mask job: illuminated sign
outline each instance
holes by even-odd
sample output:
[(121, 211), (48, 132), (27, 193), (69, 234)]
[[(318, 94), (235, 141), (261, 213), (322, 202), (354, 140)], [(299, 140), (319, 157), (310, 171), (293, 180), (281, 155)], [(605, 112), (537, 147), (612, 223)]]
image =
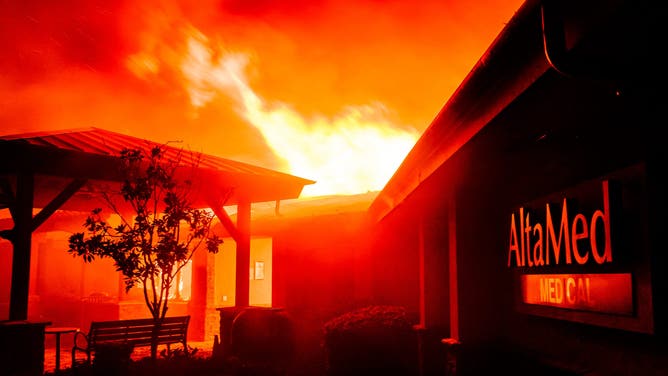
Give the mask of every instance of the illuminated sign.
[(583, 213), (576, 211), (574, 215), (569, 216), (568, 201), (564, 197), (561, 209), (561, 217), (556, 230), (553, 218), (553, 210), (549, 203), (545, 204), (545, 214), (543, 223), (538, 221), (532, 222), (531, 213), (523, 208), (519, 208), (519, 227), (514, 213), (511, 214), (510, 237), (507, 266), (526, 267), (533, 267), (576, 263), (582, 266), (592, 259), (597, 264), (612, 263), (612, 253), (610, 229), (610, 202), (608, 181), (603, 181), (602, 185), (603, 207), (594, 211), (589, 218)]
[(619, 274), (526, 274), (521, 276), (521, 283), (522, 301), (527, 304), (550, 306), (567, 309), (591, 311), (614, 314), (633, 315), (632, 280), (630, 272)]
[(598, 178), (579, 183), (528, 201), (509, 211), (507, 215), (505, 244), (500, 247), (503, 267), (512, 272), (515, 310), (524, 314), (644, 333), (654, 333), (653, 277), (647, 229), (650, 218), (645, 210), (648, 206), (647, 176), (644, 163), (610, 172)]

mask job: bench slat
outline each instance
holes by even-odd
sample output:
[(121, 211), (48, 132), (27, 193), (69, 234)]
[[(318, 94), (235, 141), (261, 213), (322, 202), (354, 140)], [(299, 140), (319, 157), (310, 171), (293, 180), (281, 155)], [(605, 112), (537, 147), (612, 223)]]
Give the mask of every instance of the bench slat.
[[(95, 335), (100, 335), (120, 333), (151, 333), (156, 329), (152, 327), (120, 327), (116, 328), (112, 328), (94, 329), (89, 332), (97, 334)], [(182, 326), (162, 326), (157, 329), (158, 333), (178, 332), (182, 332), (185, 328)]]
[[(114, 320), (106, 321), (95, 321), (91, 322), (91, 326), (104, 327), (125, 327), (152, 326), (154, 322), (152, 318), (145, 318), (143, 319)], [(175, 316), (173, 317), (165, 317), (163, 320), (163, 325), (168, 324), (183, 324), (188, 316)]]
[[(126, 335), (116, 334), (118, 335), (97, 336), (90, 340), (92, 345), (114, 341), (124, 341), (122, 340), (131, 341), (142, 341), (140, 340), (150, 341), (154, 337), (149, 333), (142, 333), (140, 334)], [(172, 342), (177, 341), (182, 341), (184, 336), (178, 333), (171, 334), (166, 334), (155, 336), (158, 342), (170, 341)]]
[[(132, 336), (111, 336), (100, 338), (96, 338), (95, 340), (91, 340), (91, 346), (94, 346), (98, 344), (102, 344), (113, 341), (151, 341), (154, 336), (146, 335), (136, 335)], [(156, 337), (157, 342), (167, 342), (165, 341), (174, 342), (183, 341), (183, 336), (176, 334), (174, 335), (166, 336), (162, 336)]]

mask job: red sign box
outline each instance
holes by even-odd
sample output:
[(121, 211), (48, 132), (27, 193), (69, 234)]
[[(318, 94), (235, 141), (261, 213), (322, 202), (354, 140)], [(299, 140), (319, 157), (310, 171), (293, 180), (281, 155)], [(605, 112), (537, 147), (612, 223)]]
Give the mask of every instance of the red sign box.
[(542, 305), (574, 310), (580, 310), (614, 314), (633, 315), (632, 277), (630, 273), (622, 273), (620, 274), (526, 274), (521, 276), (522, 301), (527, 304)]

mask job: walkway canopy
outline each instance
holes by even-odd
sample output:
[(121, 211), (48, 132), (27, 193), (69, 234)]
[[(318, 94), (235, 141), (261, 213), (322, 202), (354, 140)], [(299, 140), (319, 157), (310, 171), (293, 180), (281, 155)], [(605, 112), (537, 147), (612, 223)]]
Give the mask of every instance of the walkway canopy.
[[(122, 179), (120, 153), (124, 148), (149, 150), (156, 146), (162, 146), (169, 161), (180, 161), (183, 167), (178, 169), (184, 178), (192, 179), (195, 195), (191, 196), (193, 205), (199, 208), (211, 208), (237, 244), (237, 282), (236, 301), (239, 306), (248, 305), (248, 281), (250, 249), (250, 203), (277, 201), (299, 197), (304, 186), (316, 182), (284, 173), (222, 158), (190, 151), (185, 148), (137, 138), (97, 128), (80, 129), (0, 136), (0, 209), (9, 209), (14, 227), (0, 230), (0, 236), (10, 241), (13, 246), (11, 294), (9, 320), (27, 320), (31, 245), (32, 233), (57, 210), (90, 212), (95, 207), (104, 207), (103, 195), (117, 192)], [(235, 224), (227, 214), (223, 206), (237, 205), (237, 219)]]

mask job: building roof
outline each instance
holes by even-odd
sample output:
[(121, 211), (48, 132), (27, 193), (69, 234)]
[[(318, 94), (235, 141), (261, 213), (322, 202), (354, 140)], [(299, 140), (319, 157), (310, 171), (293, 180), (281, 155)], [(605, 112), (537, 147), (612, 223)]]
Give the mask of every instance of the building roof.
[[(293, 226), (296, 222), (307, 221), (324, 220), (328, 218), (339, 217), (351, 218), (353, 216), (359, 216), (365, 218), (369, 206), (379, 191), (372, 191), (364, 193), (349, 195), (330, 195), (284, 200), (277, 204), (268, 202), (253, 204), (251, 208), (252, 224), (252, 235), (269, 235), (283, 228)], [(237, 222), (237, 215), (234, 208), (225, 208), (233, 222)]]
[(149, 150), (156, 146), (162, 146), (168, 160), (186, 161), (183, 167), (197, 166), (195, 177), (200, 188), (204, 188), (209, 194), (200, 196), (192, 203), (199, 207), (209, 207), (213, 198), (217, 204), (233, 205), (242, 201), (253, 202), (275, 201), (299, 197), (304, 185), (316, 183), (314, 181), (272, 170), (215, 156), (190, 151), (174, 145), (159, 143), (97, 128), (84, 128), (0, 136), (0, 179), (3, 183), (0, 198), (0, 208), (7, 208), (10, 204), (12, 186), (16, 184), (14, 175), (31, 172), (35, 175), (35, 208), (43, 207), (73, 179), (85, 179), (85, 183), (60, 209), (90, 211), (95, 196), (99, 197), (101, 190), (109, 189), (111, 183), (120, 181), (118, 156), (123, 148)]
[(643, 2), (626, 1), (622, 0), (609, 2), (566, 0), (562, 1), (526, 0), (476, 64), (419, 139), (369, 208), (371, 220), (380, 221), (401, 204), (425, 181), (431, 176), (480, 131), (539, 79), (549, 72), (567, 75), (574, 73), (594, 78), (599, 74), (607, 74), (614, 68), (616, 63), (629, 65), (640, 63), (614, 60), (633, 59), (638, 55), (627, 50), (646, 44), (646, 35), (632, 34), (646, 32), (631, 15), (651, 9)]

